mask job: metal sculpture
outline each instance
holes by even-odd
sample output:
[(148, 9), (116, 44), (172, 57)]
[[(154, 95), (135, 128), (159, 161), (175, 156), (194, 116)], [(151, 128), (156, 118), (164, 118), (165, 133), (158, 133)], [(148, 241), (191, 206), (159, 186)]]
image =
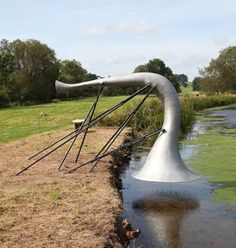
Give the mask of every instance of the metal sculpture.
[[(148, 181), (163, 182), (173, 182), (192, 181), (198, 179), (199, 177), (184, 165), (180, 155), (178, 143), (178, 134), (180, 123), (180, 106), (177, 93), (169, 80), (160, 75), (152, 73), (134, 73), (129, 75), (120, 77), (113, 77), (98, 79), (86, 82), (75, 84), (65, 84), (56, 80), (56, 88), (58, 93), (77, 88), (84, 87), (108, 86), (111, 87), (142, 87), (147, 85), (151, 85), (157, 95), (161, 100), (164, 106), (164, 122), (159, 136), (149, 154), (146, 162), (142, 168), (138, 172), (133, 175), (135, 178)], [(96, 156), (94, 161), (100, 160)]]
[[(37, 159), (26, 166), (24, 164), (24, 168), (16, 174), (17, 176), (21, 174), (54, 152), (58, 149), (66, 144), (71, 141), (72, 142), (65, 154), (58, 168), (60, 170), (77, 138), (80, 134), (84, 134), (80, 146), (75, 162), (78, 162), (79, 155), (86, 137), (87, 132), (90, 127), (94, 125), (100, 120), (104, 118), (130, 100), (138, 94), (142, 92), (147, 89), (151, 85), (147, 85), (137, 91), (109, 109), (94, 118), (93, 117), (94, 112), (101, 92), (103, 88), (103, 83), (101, 85), (96, 98), (85, 118), (81, 126), (76, 128), (75, 130), (66, 135), (44, 148), (28, 158), (28, 160)], [(118, 148), (108, 152), (109, 147), (112, 145), (118, 136), (131, 119), (153, 89), (152, 87), (148, 92), (144, 98), (121, 125), (95, 157), (95, 158), (81, 165), (75, 167), (69, 170), (68, 173), (76, 170), (81, 167), (94, 162), (93, 166), (90, 171), (92, 170), (101, 159), (116, 152), (129, 146), (131, 146), (149, 137), (158, 133), (162, 133), (164, 130), (158, 129), (132, 141), (118, 147)], [(61, 88), (63, 87), (63, 83), (61, 83)]]

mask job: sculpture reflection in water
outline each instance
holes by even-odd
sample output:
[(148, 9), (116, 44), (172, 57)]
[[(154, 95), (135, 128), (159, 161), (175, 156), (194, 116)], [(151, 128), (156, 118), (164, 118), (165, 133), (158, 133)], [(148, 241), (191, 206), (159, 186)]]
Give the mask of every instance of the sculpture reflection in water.
[[(181, 242), (181, 225), (184, 217), (193, 211), (200, 207), (198, 200), (190, 196), (183, 193), (165, 192), (157, 194), (157, 195), (139, 199), (133, 202), (133, 207), (135, 211), (143, 212), (148, 220), (148, 222), (151, 226), (151, 237), (147, 237), (149, 234), (145, 235), (145, 246), (147, 241), (147, 240), (156, 237), (155, 244), (160, 243), (158, 247), (162, 247), (175, 248), (182, 247)], [(142, 241), (139, 242), (142, 243)]]

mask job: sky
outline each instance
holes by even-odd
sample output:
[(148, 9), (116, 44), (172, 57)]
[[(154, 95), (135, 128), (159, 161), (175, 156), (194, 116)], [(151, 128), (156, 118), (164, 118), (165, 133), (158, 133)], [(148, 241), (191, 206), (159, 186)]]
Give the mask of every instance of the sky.
[(131, 73), (138, 65), (147, 63), (150, 59), (159, 58), (177, 74), (186, 74), (190, 80), (197, 76), (199, 69), (207, 66), (212, 58), (216, 58), (221, 50), (230, 45), (236, 45), (236, 0), (191, 0), (73, 0), (0, 0), (0, 39), (6, 39), (10, 41), (17, 39), (25, 40), (30, 39), (36, 39), (46, 44), (55, 51), (58, 59), (75, 59), (81, 62), (82, 66), (90, 72), (102, 76), (117, 76)]

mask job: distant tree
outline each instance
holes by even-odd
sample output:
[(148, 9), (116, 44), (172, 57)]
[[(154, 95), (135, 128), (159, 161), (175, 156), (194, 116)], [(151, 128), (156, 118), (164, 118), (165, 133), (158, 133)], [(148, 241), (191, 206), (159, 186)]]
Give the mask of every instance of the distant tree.
[(54, 83), (58, 76), (59, 68), (57, 60), (55, 56), (55, 52), (46, 45), (36, 40), (28, 40), (26, 41), (16, 40), (10, 43), (6, 40), (2, 40), (0, 44), (0, 52), (1, 56), (10, 58), (10, 62), (8, 68), (7, 76), (9, 79), (7, 87), (9, 91), (11, 101), (44, 101), (53, 98), (55, 94), (55, 90)]
[(200, 91), (201, 87), (200, 88), (201, 84), (201, 77), (195, 77), (192, 82), (192, 85), (193, 91)]
[(236, 90), (236, 46), (230, 46), (219, 52), (221, 53), (219, 55), (216, 59), (212, 59), (208, 67), (206, 67), (200, 70), (200, 73), (202, 77), (201, 82), (201, 90), (214, 93), (214, 92), (218, 93), (223, 92), (235, 92)]
[(85, 76), (87, 75), (87, 71), (83, 68), (80, 62), (75, 60), (64, 60), (60, 62), (60, 69), (59, 80), (61, 80), (66, 83), (77, 83), (81, 82), (85, 80)]
[(175, 74), (176, 79), (177, 77), (177, 82), (183, 85), (184, 87), (184, 83), (185, 85), (188, 81), (188, 76), (184, 74)]
[[(74, 60), (64, 60), (60, 62), (60, 67), (59, 80), (60, 80), (66, 83), (80, 83), (85, 81), (89, 81), (97, 79), (98, 77), (96, 74), (88, 73), (86, 69), (83, 68), (81, 63), (79, 61), (72, 59)], [(78, 89), (71, 91), (65, 92), (66, 96), (72, 97), (89, 96), (93, 96), (97, 94), (98, 89), (96, 88), (78, 88)]]
[(7, 84), (9, 83), (10, 79), (10, 74), (13, 72), (14, 68), (14, 57), (10, 54), (5, 54), (0, 52), (0, 85)]
[[(81, 91), (80, 95), (85, 96), (93, 96), (97, 95), (99, 89), (96, 87), (93, 87), (89, 88), (85, 88), (81, 89)], [(91, 73), (86, 73), (86, 74), (83, 81), (89, 81), (93, 80), (98, 79), (99, 76), (95, 74)]]
[(89, 81), (93, 80), (98, 79), (99, 76), (95, 74), (91, 73), (87, 73), (84, 78), (84, 81)]
[(9, 87), (11, 80), (11, 74), (13, 73), (14, 67), (14, 57), (9, 54), (5, 54), (0, 52), (0, 106), (4, 106), (8, 105), (9, 101)]
[(151, 60), (146, 64), (137, 66), (134, 71), (135, 72), (150, 72), (159, 74), (169, 79), (174, 86), (177, 92), (180, 92), (180, 85), (177, 81), (177, 79), (170, 68), (166, 66), (164, 62), (162, 60), (155, 58)]

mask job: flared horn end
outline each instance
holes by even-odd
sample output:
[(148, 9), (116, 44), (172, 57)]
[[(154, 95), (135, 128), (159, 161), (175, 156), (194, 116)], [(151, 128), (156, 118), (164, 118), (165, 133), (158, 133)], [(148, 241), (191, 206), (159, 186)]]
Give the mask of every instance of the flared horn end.
[(56, 91), (58, 94), (65, 93), (66, 90), (69, 89), (69, 85), (64, 83), (57, 80), (56, 79), (55, 84)]
[(173, 182), (171, 183), (180, 182), (189, 182), (194, 181), (200, 178), (200, 177), (190, 170), (184, 165), (180, 166), (177, 167), (179, 168), (167, 168), (164, 170), (160, 168), (157, 167), (152, 169), (152, 173), (149, 173), (148, 169), (144, 166), (141, 170), (134, 174), (132, 176), (136, 179), (147, 181), (158, 182)]
[(154, 145), (151, 150), (143, 167), (134, 174), (132, 176), (137, 179), (141, 180), (157, 182), (181, 182), (194, 181), (201, 178), (193, 172), (193, 171), (186, 167), (180, 155), (178, 147), (178, 141), (169, 133), (165, 133), (160, 137), (159, 137)]

